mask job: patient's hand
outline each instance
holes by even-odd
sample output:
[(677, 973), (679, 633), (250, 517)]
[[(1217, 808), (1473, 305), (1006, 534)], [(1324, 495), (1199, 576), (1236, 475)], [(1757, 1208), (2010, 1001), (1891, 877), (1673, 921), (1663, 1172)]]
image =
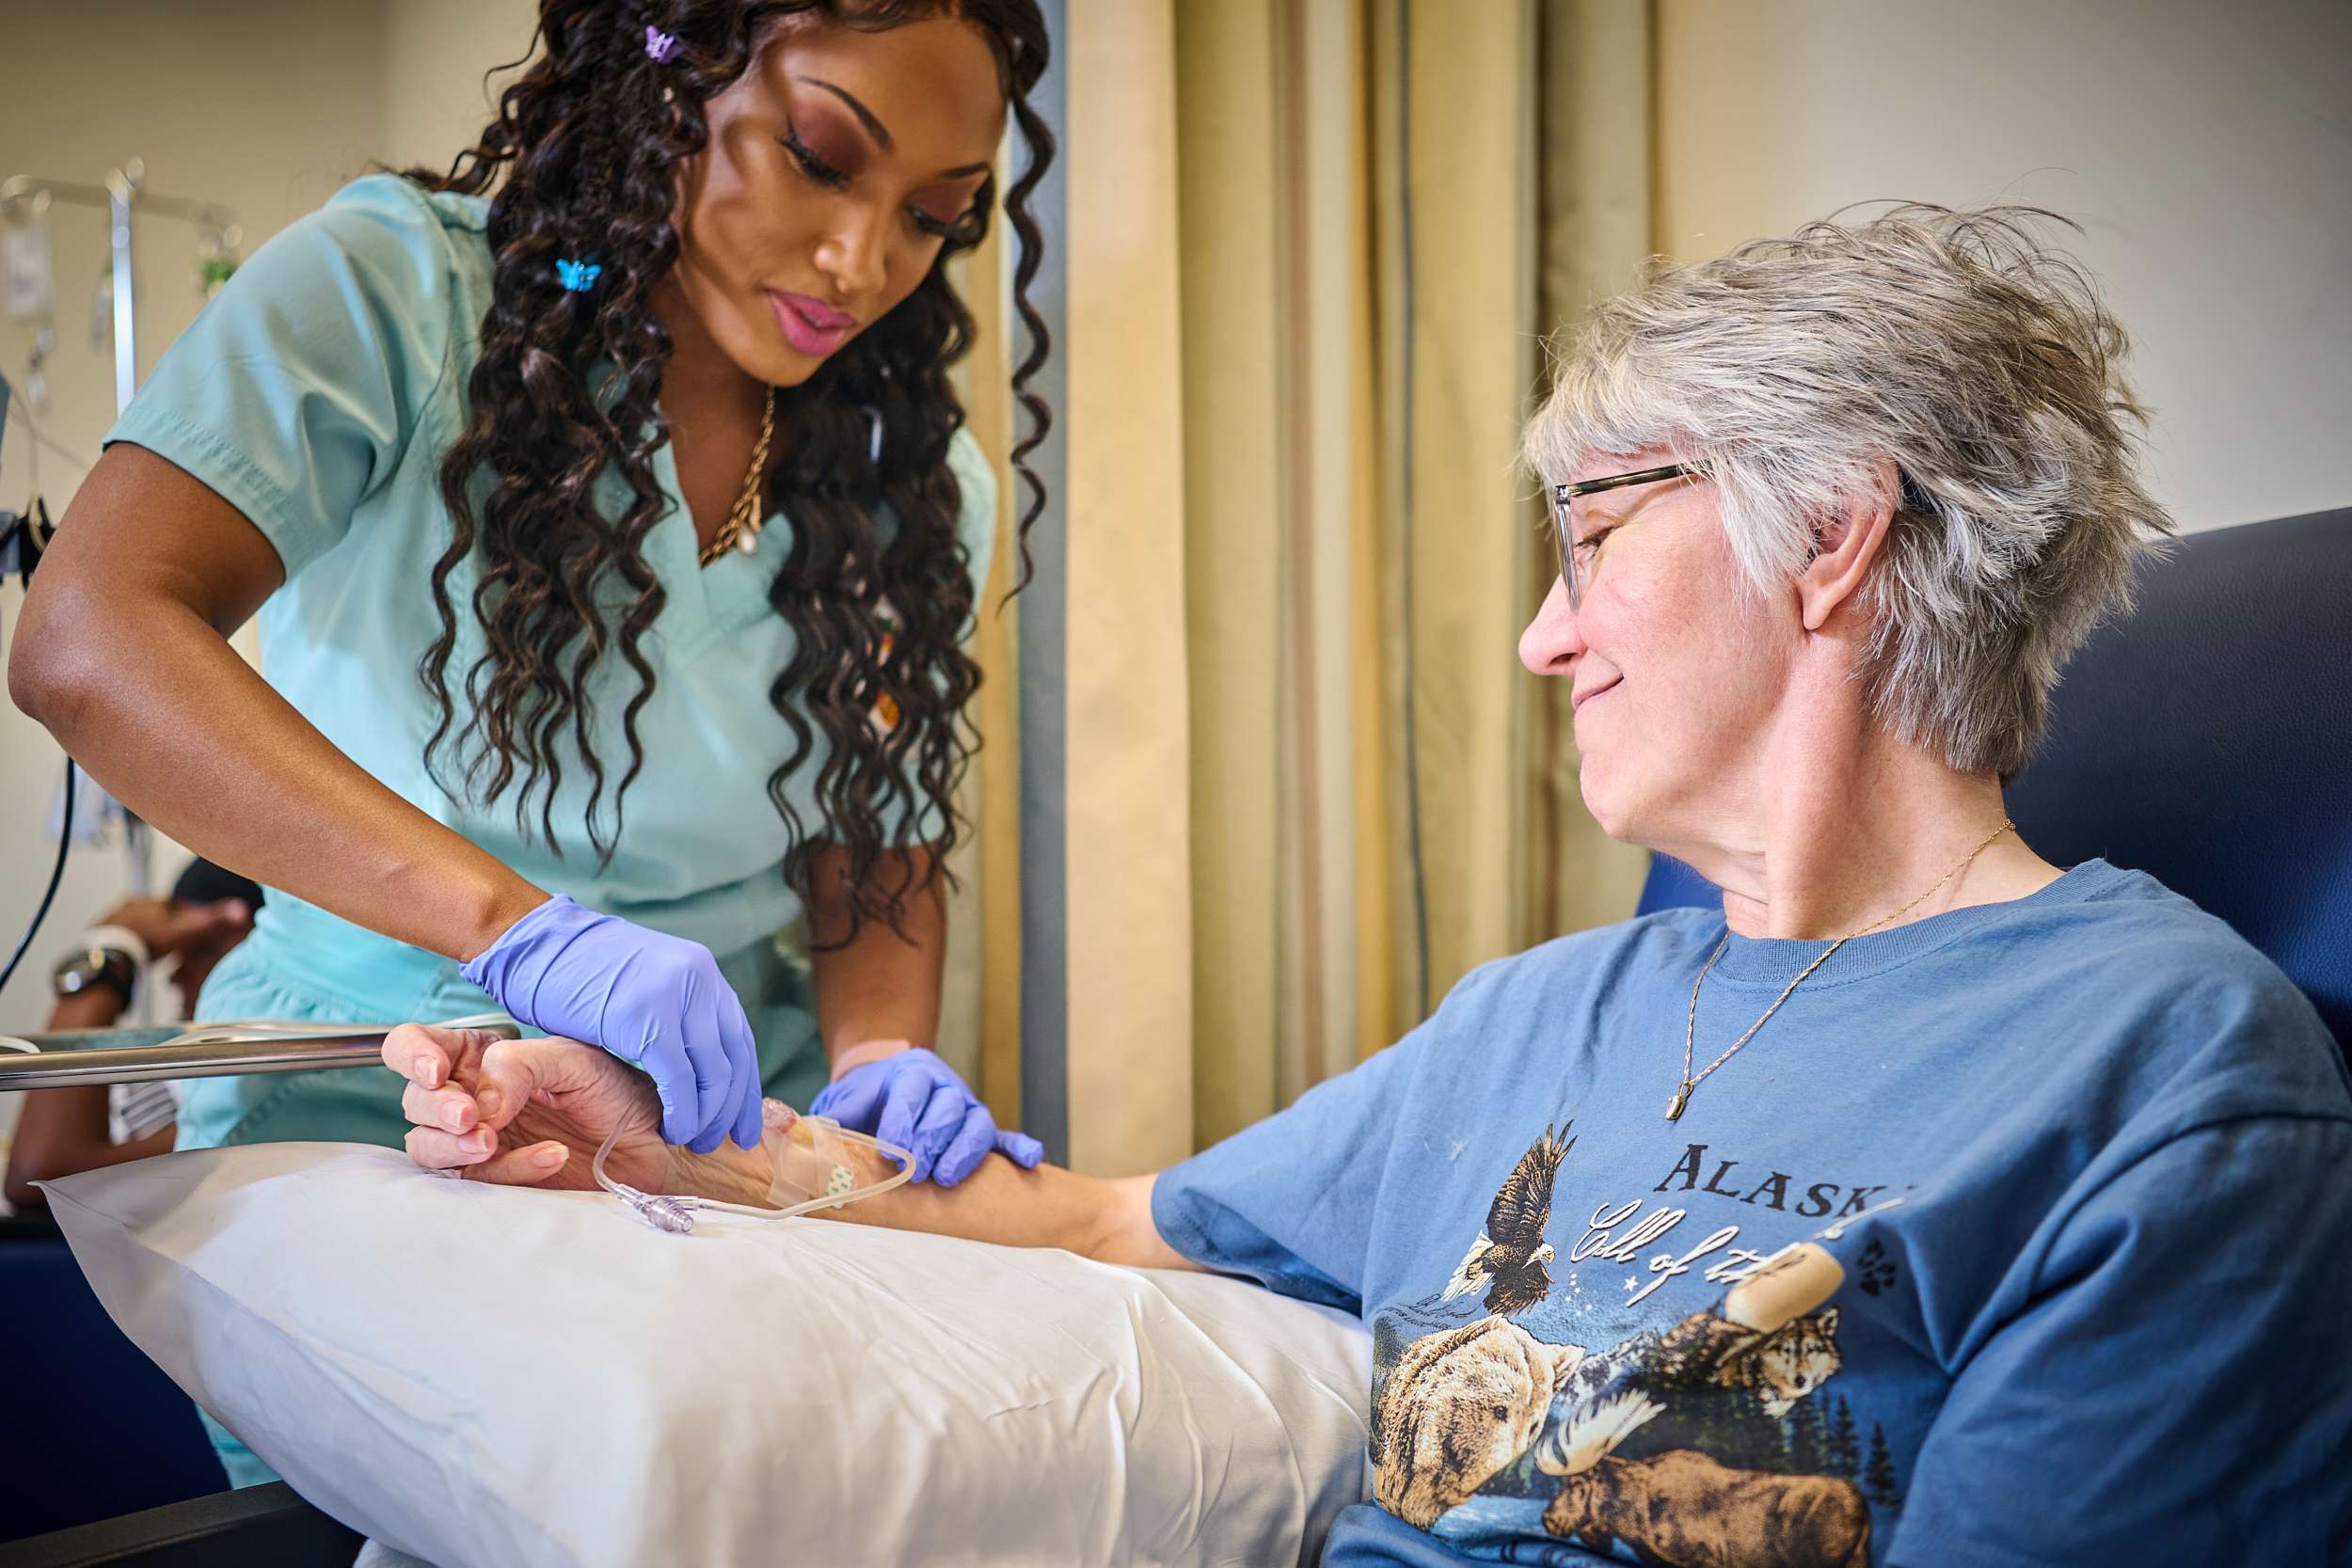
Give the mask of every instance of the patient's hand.
[(484, 1031), (409, 1025), (391, 1030), (382, 1046), (383, 1062), (406, 1080), (402, 1110), (412, 1124), (405, 1146), (416, 1164), (493, 1182), (578, 1190), (595, 1187), (590, 1165), (604, 1138), (618, 1125), (622, 1132), (607, 1162), (607, 1175), (652, 1193), (679, 1191), (676, 1154), (660, 1135), (660, 1107), (651, 1079), (605, 1051), (559, 1037), (507, 1041)]

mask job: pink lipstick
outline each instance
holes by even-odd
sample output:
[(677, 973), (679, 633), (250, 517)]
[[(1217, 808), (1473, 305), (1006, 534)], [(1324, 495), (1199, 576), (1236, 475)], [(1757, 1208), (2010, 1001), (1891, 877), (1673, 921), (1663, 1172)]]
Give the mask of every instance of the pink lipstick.
[(858, 325), (855, 317), (808, 296), (771, 289), (767, 293), (784, 336), (798, 352), (815, 357), (823, 357), (839, 347)]

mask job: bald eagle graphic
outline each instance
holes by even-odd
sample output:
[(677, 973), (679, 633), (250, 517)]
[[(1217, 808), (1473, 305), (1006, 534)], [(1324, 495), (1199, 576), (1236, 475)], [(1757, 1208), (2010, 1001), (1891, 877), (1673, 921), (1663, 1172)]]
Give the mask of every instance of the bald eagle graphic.
[(1532, 1308), (1545, 1298), (1552, 1282), (1545, 1265), (1556, 1257), (1554, 1248), (1544, 1240), (1558, 1167), (1575, 1140), (1561, 1141), (1549, 1125), (1544, 1135), (1529, 1148), (1493, 1199), (1485, 1228), (1455, 1272), (1441, 1299), (1450, 1300), (1485, 1287), (1487, 1311), (1508, 1318)]

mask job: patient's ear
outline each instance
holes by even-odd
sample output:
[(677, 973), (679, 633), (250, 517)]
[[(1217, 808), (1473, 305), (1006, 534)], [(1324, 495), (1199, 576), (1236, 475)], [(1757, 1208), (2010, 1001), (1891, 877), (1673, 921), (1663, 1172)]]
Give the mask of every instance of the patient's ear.
[(1883, 550), (1893, 515), (1899, 507), (1900, 479), (1892, 462), (1882, 461), (1874, 467), (1868, 483), (1859, 487), (1841, 512), (1816, 521), (1815, 554), (1795, 580), (1805, 631), (1820, 632), (1840, 608), (1851, 601)]

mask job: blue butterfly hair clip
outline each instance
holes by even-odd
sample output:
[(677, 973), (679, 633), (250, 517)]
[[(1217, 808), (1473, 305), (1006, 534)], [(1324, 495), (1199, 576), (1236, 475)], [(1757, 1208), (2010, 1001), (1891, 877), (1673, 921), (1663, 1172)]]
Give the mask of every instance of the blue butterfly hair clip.
[(677, 46), (677, 40), (675, 35), (660, 30), (649, 24), (644, 29), (644, 53), (657, 63), (668, 63), (675, 55)]
[(601, 271), (600, 263), (558, 258), (555, 264), (560, 284), (565, 291), (585, 293), (593, 289)]

